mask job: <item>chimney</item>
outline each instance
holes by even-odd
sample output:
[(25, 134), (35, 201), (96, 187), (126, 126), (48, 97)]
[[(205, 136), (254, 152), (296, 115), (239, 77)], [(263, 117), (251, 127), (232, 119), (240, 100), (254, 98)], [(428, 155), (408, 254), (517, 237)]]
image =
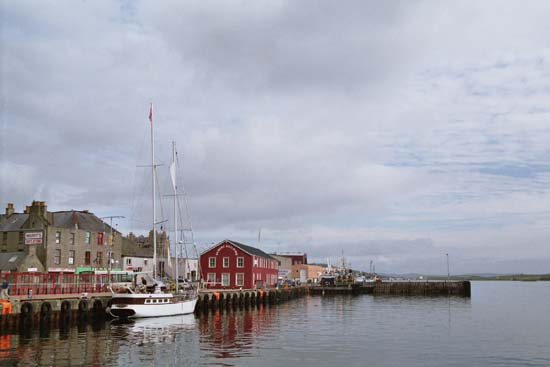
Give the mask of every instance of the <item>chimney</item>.
[(6, 218), (8, 218), (14, 213), (13, 204), (14, 203), (8, 203), (6, 208), (5, 215), (6, 213)]
[(74, 227), (77, 231), (78, 229), (78, 219), (77, 215), (75, 211), (72, 212), (72, 214)]
[(45, 219), (47, 220), (47, 206), (45, 202), (43, 201), (42, 200), (39, 204), (40, 211), (40, 215)]

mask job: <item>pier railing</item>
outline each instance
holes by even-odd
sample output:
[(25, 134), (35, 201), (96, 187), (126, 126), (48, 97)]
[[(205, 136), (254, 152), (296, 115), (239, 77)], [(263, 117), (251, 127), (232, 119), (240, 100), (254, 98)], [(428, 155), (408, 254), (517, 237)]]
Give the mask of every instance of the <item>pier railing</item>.
[(22, 272), (20, 273), (14, 273), (2, 274), (2, 278), (8, 282), (8, 292), (10, 296), (22, 296), (26, 295), (30, 296), (91, 293), (97, 293), (110, 292), (108, 285), (117, 281), (116, 275), (100, 274), (50, 273)]

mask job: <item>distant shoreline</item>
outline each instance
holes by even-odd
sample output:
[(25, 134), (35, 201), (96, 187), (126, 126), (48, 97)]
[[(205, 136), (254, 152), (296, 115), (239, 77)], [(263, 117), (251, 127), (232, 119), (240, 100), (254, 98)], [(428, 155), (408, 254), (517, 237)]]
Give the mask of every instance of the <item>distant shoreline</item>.
[[(451, 276), (450, 279), (453, 280), (459, 280), (482, 281), (550, 281), (550, 274), (513, 274), (509, 275), (483, 276), (467, 275)], [(431, 280), (444, 280), (448, 278), (445, 276), (427, 276)]]

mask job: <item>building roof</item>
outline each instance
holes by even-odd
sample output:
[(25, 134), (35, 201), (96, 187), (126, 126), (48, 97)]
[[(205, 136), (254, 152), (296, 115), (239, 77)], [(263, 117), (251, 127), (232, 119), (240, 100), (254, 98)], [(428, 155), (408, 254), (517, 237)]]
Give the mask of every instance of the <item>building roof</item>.
[(18, 269), (20, 264), (21, 264), (27, 255), (25, 252), (0, 252), (0, 270), (5, 271), (9, 271)]
[(0, 214), (0, 231), (18, 231), (27, 220), (29, 216), (28, 214), (15, 213), (8, 217)]
[(213, 247), (205, 251), (206, 252), (226, 242), (228, 242), (236, 247), (240, 248), (243, 251), (247, 253), (255, 256), (259, 256), (271, 259), (277, 261), (279, 261), (278, 260), (261, 250), (257, 248), (240, 243), (232, 240), (226, 239), (222, 241)]
[[(108, 224), (104, 222), (94, 214), (86, 211), (72, 211), (48, 212), (52, 216), (48, 216), (52, 221), (51, 225), (54, 227), (65, 228), (74, 228), (76, 223), (79, 229), (100, 232), (110, 232), (111, 228)], [(31, 227), (22, 228), (29, 218), (29, 214), (18, 213), (14, 213), (8, 217), (0, 214), (0, 231), (17, 231), (23, 229), (34, 229)], [(113, 228), (113, 232), (118, 232), (117, 230)]]
[[(77, 223), (79, 229), (102, 232), (103, 231), (108, 232), (112, 229), (108, 224), (103, 221), (94, 214), (86, 211), (60, 211), (58, 212), (52, 212), (53, 216), (53, 222), (51, 226), (65, 228), (73, 228)], [(113, 232), (119, 232), (117, 230), (113, 228)]]

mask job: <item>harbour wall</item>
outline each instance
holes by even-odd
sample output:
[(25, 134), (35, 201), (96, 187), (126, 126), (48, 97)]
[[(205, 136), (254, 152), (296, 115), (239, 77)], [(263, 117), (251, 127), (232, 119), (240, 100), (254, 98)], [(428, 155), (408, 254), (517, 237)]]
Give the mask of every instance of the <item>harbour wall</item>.
[(471, 285), (470, 281), (389, 281), (377, 282), (373, 288), (373, 295), (414, 296), (450, 296), (471, 297)]
[(35, 299), (19, 297), (12, 297), (9, 302), (0, 302), (0, 332), (10, 331), (14, 332), (22, 328), (27, 328), (43, 324), (69, 324), (73, 321), (86, 322), (101, 319), (105, 319), (106, 315), (105, 310), (111, 298), (111, 293), (100, 293), (98, 294), (76, 295), (45, 295)]
[(195, 310), (196, 314), (219, 310), (239, 309), (255, 307), (262, 305), (275, 305), (307, 295), (308, 289), (304, 287), (294, 287), (292, 288), (262, 290), (235, 290), (209, 291), (199, 293), (199, 298)]
[[(296, 287), (279, 289), (257, 290), (204, 290), (200, 291), (194, 314), (206, 313), (218, 310), (245, 309), (267, 305), (277, 305), (307, 295), (371, 294), (375, 296), (450, 296), (471, 297), (471, 281), (431, 281), (427, 282), (411, 281), (384, 281), (372, 284), (341, 287)], [(73, 321), (90, 322), (108, 317), (106, 310), (111, 299), (111, 293), (93, 293), (76, 295), (46, 295), (33, 299), (21, 297), (12, 297), (11, 302), (0, 302), (0, 332), (10, 331), (15, 332), (21, 328), (31, 327), (46, 323), (65, 325)]]

